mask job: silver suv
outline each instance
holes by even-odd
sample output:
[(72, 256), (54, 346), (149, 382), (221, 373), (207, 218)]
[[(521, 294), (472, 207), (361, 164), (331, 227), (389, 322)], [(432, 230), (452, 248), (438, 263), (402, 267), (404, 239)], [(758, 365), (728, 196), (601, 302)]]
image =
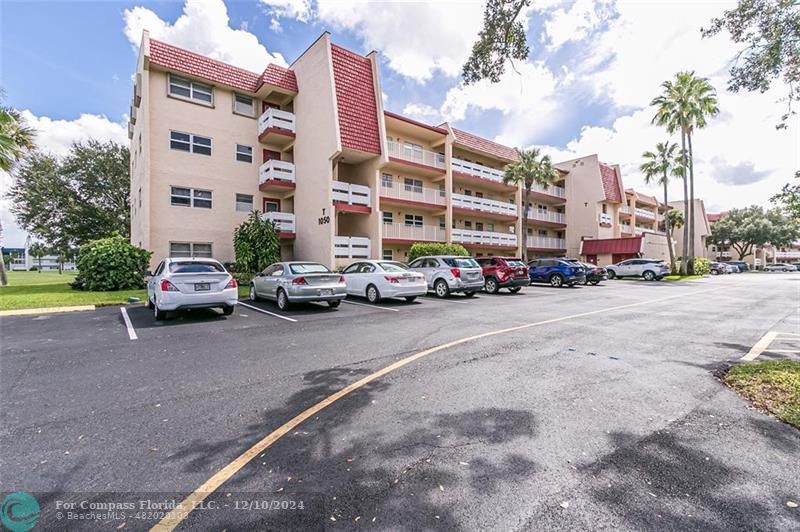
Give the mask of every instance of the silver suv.
[(415, 259), (408, 267), (423, 274), (426, 280), (429, 290), (433, 290), (436, 296), (442, 298), (447, 297), (450, 293), (462, 292), (468, 297), (472, 296), (483, 288), (484, 280), (481, 267), (473, 258), (461, 256), (426, 256)]
[(646, 281), (660, 280), (665, 276), (670, 274), (670, 268), (663, 260), (638, 258), (636, 259), (628, 259), (606, 267), (607, 273), (609, 279), (628, 277), (641, 277)]

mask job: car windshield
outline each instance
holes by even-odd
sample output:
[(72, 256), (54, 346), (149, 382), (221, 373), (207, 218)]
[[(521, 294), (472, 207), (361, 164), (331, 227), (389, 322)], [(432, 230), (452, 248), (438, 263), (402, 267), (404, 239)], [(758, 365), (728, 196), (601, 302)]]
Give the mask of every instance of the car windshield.
[(403, 272), (408, 270), (409, 268), (405, 265), (401, 263), (397, 262), (380, 262), (379, 265), (384, 271), (389, 272)]
[(325, 266), (321, 264), (315, 263), (302, 263), (300, 264), (291, 264), (289, 267), (292, 274), (298, 274), (321, 273), (330, 273), (330, 270)]
[(521, 262), (523, 261), (516, 259), (512, 259), (514, 260), (506, 260), (506, 263), (511, 267), (516, 267), (525, 266), (524, 262)]
[(214, 262), (174, 262), (170, 263), (169, 268), (170, 273), (217, 273), (225, 271), (221, 264)]
[(467, 257), (464, 258), (458, 257), (456, 258), (449, 258), (443, 259), (448, 266), (462, 268), (478, 268), (479, 266), (477, 262), (474, 259)]

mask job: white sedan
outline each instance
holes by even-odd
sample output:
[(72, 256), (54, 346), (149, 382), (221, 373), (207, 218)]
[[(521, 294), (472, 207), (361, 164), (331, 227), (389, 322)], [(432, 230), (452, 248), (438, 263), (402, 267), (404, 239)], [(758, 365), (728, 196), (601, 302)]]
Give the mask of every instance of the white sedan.
[(416, 297), (426, 295), (428, 288), (424, 276), (411, 270), (405, 265), (399, 262), (383, 260), (366, 260), (350, 264), (342, 273), (345, 279), (348, 295), (366, 297), (369, 302), (376, 303), (383, 298), (396, 298), (403, 297), (409, 302), (415, 301)]
[(167, 317), (167, 312), (195, 308), (221, 308), (224, 315), (231, 315), (238, 302), (238, 290), (236, 280), (228, 273), (220, 262), (209, 258), (166, 258), (160, 262), (155, 271), (151, 274), (147, 284), (147, 307), (153, 309), (156, 321)]

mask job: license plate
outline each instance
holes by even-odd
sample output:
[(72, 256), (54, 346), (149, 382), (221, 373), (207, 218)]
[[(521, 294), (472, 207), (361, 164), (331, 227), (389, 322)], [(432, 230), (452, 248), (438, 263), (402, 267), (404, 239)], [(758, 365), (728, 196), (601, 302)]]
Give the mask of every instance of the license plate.
[(333, 295), (334, 292), (333, 289), (320, 289), (319, 291), (319, 295), (324, 296)]
[(210, 284), (208, 283), (197, 283), (193, 286), (195, 287), (195, 291), (206, 291), (210, 290)]

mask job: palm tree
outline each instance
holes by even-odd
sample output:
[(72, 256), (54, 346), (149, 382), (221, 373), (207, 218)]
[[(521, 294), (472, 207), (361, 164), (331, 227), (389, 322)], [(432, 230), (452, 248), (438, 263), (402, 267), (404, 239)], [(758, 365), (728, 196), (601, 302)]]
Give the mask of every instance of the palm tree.
[(715, 90), (707, 78), (699, 78), (692, 72), (684, 71), (676, 74), (675, 80), (662, 83), (662, 94), (652, 100), (651, 105), (656, 106), (657, 110), (652, 122), (665, 127), (670, 134), (680, 130), (682, 153), (686, 153), (683, 175), (688, 175), (688, 180), (684, 180), (684, 198), (686, 206), (687, 222), (684, 226), (684, 256), (689, 256), (689, 261), (681, 261), (681, 274), (687, 274), (687, 268), (693, 269), (695, 235), (693, 154), (692, 137), (695, 129), (701, 129), (707, 125), (707, 119), (719, 113), (718, 103)]
[[(675, 167), (681, 163), (676, 155), (678, 148), (677, 143), (664, 142), (656, 144), (656, 152), (648, 151), (644, 152), (642, 156), (645, 162), (641, 164), (640, 169), (643, 173), (646, 184), (657, 183), (663, 186), (664, 200), (665, 207), (669, 209), (668, 189), (669, 175), (674, 175)], [(675, 271), (675, 262), (674, 251), (672, 246), (671, 227), (669, 216), (665, 216), (664, 220), (665, 224), (665, 231), (668, 244), (669, 255), (671, 270)]]
[(534, 185), (538, 184), (546, 188), (558, 178), (558, 172), (552, 165), (550, 157), (542, 154), (540, 149), (536, 148), (526, 150), (517, 148), (518, 159), (506, 167), (503, 179), (504, 184), (512, 184), (523, 187), (522, 222), (522, 233), (520, 237), (522, 241), (522, 260), (527, 262), (527, 224), (531, 191)]
[(34, 149), (34, 133), (33, 129), (27, 126), (17, 111), (5, 108), (0, 108), (0, 170), (10, 171), (12, 166), (28, 151)]
[(40, 274), (42, 268), (41, 264), (41, 260), (44, 255), (46, 255), (47, 251), (44, 245), (40, 243), (32, 243), (28, 249), (28, 253), (34, 258), (38, 259), (38, 268), (37, 270)]

